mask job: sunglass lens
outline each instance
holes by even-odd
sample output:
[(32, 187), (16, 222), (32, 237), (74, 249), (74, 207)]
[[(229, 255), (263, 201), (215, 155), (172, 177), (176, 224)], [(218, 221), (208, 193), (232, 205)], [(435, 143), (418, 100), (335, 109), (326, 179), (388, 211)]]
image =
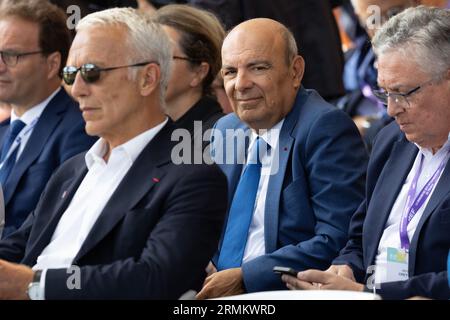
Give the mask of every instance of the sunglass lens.
[(86, 83), (92, 83), (96, 81), (100, 78), (100, 71), (98, 67), (92, 64), (86, 64), (81, 67), (81, 75), (84, 81), (86, 81)]
[(72, 85), (74, 82), (76, 77), (77, 69), (77, 68), (70, 66), (66, 66), (63, 70), (63, 78), (64, 82), (68, 85)]

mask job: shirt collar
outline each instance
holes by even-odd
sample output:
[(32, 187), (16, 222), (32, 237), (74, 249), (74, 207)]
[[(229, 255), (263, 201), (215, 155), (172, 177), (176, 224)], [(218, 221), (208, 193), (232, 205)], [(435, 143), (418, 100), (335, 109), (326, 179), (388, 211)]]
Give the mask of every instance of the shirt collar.
[(43, 101), (34, 106), (29, 109), (21, 116), (20, 117), (16, 115), (16, 114), (13, 108), (11, 111), (11, 123), (15, 120), (19, 119), (25, 123), (27, 125), (31, 124), (36, 118), (39, 118), (47, 105), (59, 91), (59, 90), (63, 90), (59, 86), (52, 94)]
[[(284, 117), (283, 119), (271, 128), (270, 129), (263, 132), (259, 137), (263, 139), (270, 147), (273, 151), (277, 147), (279, 139), (279, 135), (283, 124), (284, 122)], [(251, 144), (252, 146), (254, 142), (258, 136), (254, 130), (252, 130), (251, 137)]]
[[(130, 162), (128, 163), (133, 163), (145, 147), (168, 122), (168, 117), (163, 122), (152, 128), (146, 131), (145, 131), (124, 143), (112, 149), (111, 154), (108, 161), (110, 161), (118, 155), (123, 154), (125, 158)], [(85, 156), (85, 160), (88, 171), (96, 163), (105, 163), (103, 157), (108, 149), (107, 142), (101, 137), (88, 151)]]
[(429, 158), (434, 156), (443, 152), (448, 152), (450, 149), (450, 134), (449, 132), (448, 139), (444, 145), (435, 153), (437, 154), (433, 154), (431, 148), (424, 148), (415, 143), (415, 145), (419, 148), (419, 152), (424, 155), (425, 158)]

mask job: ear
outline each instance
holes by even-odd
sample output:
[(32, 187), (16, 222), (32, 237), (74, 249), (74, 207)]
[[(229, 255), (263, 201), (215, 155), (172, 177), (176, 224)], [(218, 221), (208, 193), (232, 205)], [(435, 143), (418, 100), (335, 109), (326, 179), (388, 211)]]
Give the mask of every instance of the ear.
[(54, 78), (58, 76), (61, 65), (61, 55), (59, 52), (55, 52), (48, 55), (46, 61), (47, 59), (47, 77), (49, 80)]
[(303, 57), (299, 55), (297, 55), (293, 60), (291, 67), (290, 74), (292, 78), (294, 88), (297, 89), (300, 87), (303, 78), (305, 67), (305, 63)]
[(210, 69), (210, 67), (208, 63), (206, 62), (202, 62), (198, 67), (197, 65), (194, 69), (194, 72), (195, 74), (190, 83), (191, 88), (192, 87), (196, 87), (200, 85), (203, 81), (206, 76), (207, 76)]
[(156, 63), (151, 63), (141, 68), (143, 69), (139, 77), (139, 88), (142, 96), (149, 96), (153, 92), (159, 87), (161, 74), (160, 68)]

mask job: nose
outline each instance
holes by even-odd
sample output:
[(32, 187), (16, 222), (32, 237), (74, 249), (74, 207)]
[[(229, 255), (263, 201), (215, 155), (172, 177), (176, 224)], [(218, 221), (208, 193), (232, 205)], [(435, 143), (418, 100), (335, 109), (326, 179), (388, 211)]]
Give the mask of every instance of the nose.
[(389, 116), (394, 118), (401, 113), (405, 111), (405, 109), (404, 107), (396, 97), (393, 97), (389, 96), (387, 102), (387, 112)]
[(243, 70), (238, 70), (236, 76), (235, 80), (235, 84), (234, 86), (236, 91), (241, 91), (241, 92), (251, 88), (253, 86), (253, 82), (249, 76), (248, 72), (247, 72)]
[(82, 78), (80, 72), (77, 72), (74, 83), (72, 84), (71, 89), (71, 93), (73, 97), (77, 99), (81, 97), (85, 96), (89, 94), (89, 86)]

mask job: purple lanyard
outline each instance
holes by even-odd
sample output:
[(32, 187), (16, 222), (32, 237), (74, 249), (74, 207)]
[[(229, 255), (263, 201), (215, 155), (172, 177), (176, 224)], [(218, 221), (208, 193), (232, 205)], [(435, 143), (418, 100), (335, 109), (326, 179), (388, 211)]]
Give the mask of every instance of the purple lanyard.
[(408, 250), (410, 245), (407, 229), (408, 225), (425, 202), (430, 195), (441, 174), (444, 169), (447, 162), (447, 156), (450, 151), (449, 151), (441, 162), (439, 166), (432, 176), (425, 185), (416, 197), (416, 192), (418, 180), (422, 170), (423, 161), (424, 157), (422, 153), (419, 167), (415, 175), (408, 192), (406, 204), (404, 212), (401, 219), (400, 232), (401, 248)]

